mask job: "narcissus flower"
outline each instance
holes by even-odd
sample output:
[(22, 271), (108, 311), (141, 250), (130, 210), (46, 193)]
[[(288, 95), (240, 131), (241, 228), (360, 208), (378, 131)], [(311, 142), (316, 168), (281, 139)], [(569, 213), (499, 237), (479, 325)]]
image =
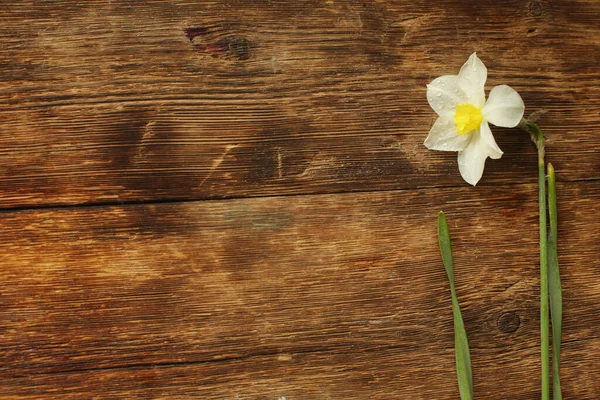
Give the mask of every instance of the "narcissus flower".
[(496, 143), (488, 123), (498, 126), (511, 128), (518, 125), (524, 115), (524, 104), (519, 94), (513, 89), (505, 84), (492, 88), (486, 103), (484, 86), (487, 78), (487, 69), (474, 52), (462, 67), (458, 75), (446, 75), (435, 79), (427, 87), (427, 98), (430, 105), (439, 116), (431, 129), (424, 143), (426, 147), (433, 150), (450, 151), (457, 151), (460, 172), (465, 181), (472, 185), (476, 185), (483, 173), (486, 158), (499, 159), (503, 153)]

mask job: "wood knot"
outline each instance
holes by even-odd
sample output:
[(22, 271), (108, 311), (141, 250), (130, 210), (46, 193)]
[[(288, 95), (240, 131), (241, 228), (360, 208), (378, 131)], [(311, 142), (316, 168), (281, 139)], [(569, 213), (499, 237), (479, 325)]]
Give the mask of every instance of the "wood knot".
[(225, 57), (233, 57), (243, 61), (250, 57), (250, 41), (241, 37), (225, 37), (212, 43), (195, 45), (196, 47), (204, 52), (216, 57), (224, 56)]
[(520, 318), (517, 313), (513, 312), (506, 312), (501, 315), (498, 319), (497, 324), (499, 330), (504, 333), (512, 333), (516, 331), (520, 326)]
[(543, 13), (543, 9), (542, 4), (538, 1), (532, 1), (529, 5), (529, 14), (535, 17), (540, 17)]
[(227, 48), (227, 54), (231, 56), (235, 57), (239, 59), (245, 59), (249, 58), (250, 54), (250, 41), (244, 38), (240, 37), (229, 37), (222, 39), (224, 44)]
[(251, 42), (246, 38), (239, 36), (228, 36), (219, 38), (215, 38), (211, 33), (211, 29), (203, 27), (185, 28), (184, 33), (190, 42), (199, 50), (212, 56), (217, 57), (223, 56), (226, 57), (233, 57), (242, 60), (249, 59), (251, 50)]

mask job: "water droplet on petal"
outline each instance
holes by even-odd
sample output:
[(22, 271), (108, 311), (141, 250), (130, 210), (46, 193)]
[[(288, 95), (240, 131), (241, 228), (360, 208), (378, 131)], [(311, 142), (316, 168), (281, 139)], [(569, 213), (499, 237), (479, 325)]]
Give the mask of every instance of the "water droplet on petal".
[(442, 96), (441, 92), (439, 92), (435, 95), (438, 97), (441, 97)]

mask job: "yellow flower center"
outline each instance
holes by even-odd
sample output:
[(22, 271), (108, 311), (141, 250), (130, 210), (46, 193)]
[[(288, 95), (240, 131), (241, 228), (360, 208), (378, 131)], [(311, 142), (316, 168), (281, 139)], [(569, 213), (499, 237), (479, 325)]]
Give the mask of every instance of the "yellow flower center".
[(483, 121), (483, 117), (480, 109), (470, 104), (461, 104), (456, 106), (456, 111), (454, 117), (455, 122), (457, 127), (458, 134), (461, 135), (465, 134), (479, 127), (482, 121)]

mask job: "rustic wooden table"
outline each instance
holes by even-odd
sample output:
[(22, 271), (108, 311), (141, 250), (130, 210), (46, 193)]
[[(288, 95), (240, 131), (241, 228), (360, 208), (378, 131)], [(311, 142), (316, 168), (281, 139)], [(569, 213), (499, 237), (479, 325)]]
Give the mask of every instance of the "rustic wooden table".
[(550, 110), (540, 122), (548, 137), (548, 160), (556, 166), (559, 183), (560, 253), (564, 292), (563, 390), (565, 400), (600, 399), (600, 230), (596, 218), (600, 210), (600, 1), (451, 0), (429, 1), (384, 0), (38, 1), (4, 0), (0, 12), (0, 277), (0, 399), (457, 399), (449, 289), (436, 241), (437, 211), (447, 212), (454, 242), (458, 294), (471, 341), (476, 399), (536, 399), (540, 398), (536, 150), (526, 134), (503, 128), (493, 130), (505, 156), (489, 162), (479, 186), (469, 187), (458, 174), (456, 154), (428, 151), (422, 144), (435, 117), (425, 98), (425, 85), (439, 75), (455, 73), (474, 50), (489, 69), (488, 87), (507, 83), (519, 91), (529, 112), (542, 108)]

